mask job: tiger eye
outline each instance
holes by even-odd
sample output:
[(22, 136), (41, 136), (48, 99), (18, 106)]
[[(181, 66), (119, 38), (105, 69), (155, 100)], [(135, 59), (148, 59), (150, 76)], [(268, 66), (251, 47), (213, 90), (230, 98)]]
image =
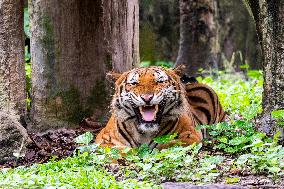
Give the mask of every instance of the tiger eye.
[(130, 86), (134, 86), (138, 84), (137, 82), (132, 82), (134, 83), (127, 83), (126, 85)]

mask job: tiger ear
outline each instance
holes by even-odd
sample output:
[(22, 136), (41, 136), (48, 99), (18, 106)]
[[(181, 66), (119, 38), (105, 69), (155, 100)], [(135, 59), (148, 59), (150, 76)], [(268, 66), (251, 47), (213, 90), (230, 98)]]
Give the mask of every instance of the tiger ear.
[(107, 80), (111, 81), (112, 82), (116, 82), (122, 74), (111, 71), (109, 72), (108, 72), (106, 76)]
[(177, 74), (177, 75), (182, 76), (184, 75), (186, 67), (186, 66), (182, 64), (180, 65), (179, 65), (172, 70)]

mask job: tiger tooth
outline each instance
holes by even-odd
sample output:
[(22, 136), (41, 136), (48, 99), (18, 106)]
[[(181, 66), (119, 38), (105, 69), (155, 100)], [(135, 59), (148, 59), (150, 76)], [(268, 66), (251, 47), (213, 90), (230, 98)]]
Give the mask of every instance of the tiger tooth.
[(155, 108), (155, 120), (157, 118), (158, 106), (156, 103)]
[(158, 109), (158, 105), (156, 103), (155, 108), (157, 112)]

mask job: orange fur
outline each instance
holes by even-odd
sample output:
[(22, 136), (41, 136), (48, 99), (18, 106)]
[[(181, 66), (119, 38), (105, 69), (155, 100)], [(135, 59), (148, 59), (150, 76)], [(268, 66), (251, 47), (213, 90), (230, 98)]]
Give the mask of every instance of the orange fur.
[[(199, 124), (212, 124), (223, 121), (225, 115), (215, 92), (207, 85), (195, 83), (193, 84), (184, 84), (180, 81), (179, 70), (165, 69), (157, 67), (152, 67), (148, 68), (137, 68), (128, 72), (123, 73), (116, 81), (116, 90), (112, 104), (112, 115), (105, 128), (101, 130), (101, 131), (96, 138), (96, 142), (103, 146), (122, 148), (129, 147), (137, 147), (144, 143), (148, 144), (151, 148), (166, 148), (180, 142), (186, 145), (202, 142), (201, 141), (203, 137), (201, 131), (196, 130), (195, 127)], [(117, 99), (121, 93), (120, 88), (124, 88), (126, 91), (130, 91), (139, 96), (145, 94), (156, 94), (163, 89), (170, 85), (175, 86), (175, 91), (180, 94), (178, 100), (182, 103), (176, 108), (171, 110), (169, 115), (162, 115), (157, 131), (151, 133), (145, 132), (140, 132), (137, 128), (137, 118), (127, 119), (126, 120), (125, 113), (116, 107)], [(157, 144), (153, 142), (153, 138), (167, 134), (172, 134), (177, 132), (178, 138), (166, 144)], [(157, 70), (162, 71), (171, 79), (161, 82), (157, 82), (157, 79), (154, 74)], [(130, 74), (135, 72), (139, 73), (139, 83), (130, 84), (126, 81)]]

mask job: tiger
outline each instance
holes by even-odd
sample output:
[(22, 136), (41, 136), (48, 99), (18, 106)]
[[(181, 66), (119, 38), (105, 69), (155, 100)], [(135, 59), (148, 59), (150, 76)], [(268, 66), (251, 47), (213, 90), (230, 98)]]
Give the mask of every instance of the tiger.
[[(197, 81), (189, 82), (183, 79), (183, 71), (184, 67), (180, 66), (174, 69), (154, 66), (150, 67), (135, 68), (127, 72), (120, 74), (112, 72), (107, 75), (115, 81), (115, 91), (111, 103), (111, 116), (105, 128), (102, 129), (97, 136), (95, 142), (102, 146), (123, 149), (127, 147), (134, 148), (146, 144), (151, 149), (156, 148), (161, 149), (170, 147), (178, 143), (186, 146), (195, 143), (200, 143), (205, 135), (200, 129), (196, 129), (196, 125), (209, 125), (224, 121), (225, 113), (220, 103), (217, 95), (212, 88), (205, 84), (198, 83)], [(164, 144), (156, 143), (154, 139), (161, 136), (176, 134), (177, 138)]]

